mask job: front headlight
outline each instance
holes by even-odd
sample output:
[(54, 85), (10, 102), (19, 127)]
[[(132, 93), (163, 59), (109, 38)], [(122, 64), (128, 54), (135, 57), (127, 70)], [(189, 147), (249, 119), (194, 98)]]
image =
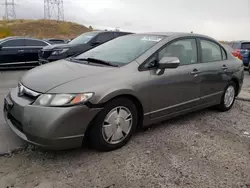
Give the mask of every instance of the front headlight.
[(94, 93), (85, 93), (81, 94), (44, 94), (40, 95), (34, 103), (34, 105), (49, 106), (67, 106), (74, 105), (86, 102), (92, 97), (93, 97)]
[(52, 55), (59, 55), (64, 53), (68, 51), (68, 49), (59, 49), (61, 50), (56, 50), (52, 52)]

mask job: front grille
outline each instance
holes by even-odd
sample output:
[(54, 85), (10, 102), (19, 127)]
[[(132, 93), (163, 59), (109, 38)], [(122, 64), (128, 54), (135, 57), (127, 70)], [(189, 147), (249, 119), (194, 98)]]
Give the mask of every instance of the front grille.
[(52, 51), (48, 51), (42, 50), (41, 51), (40, 50), (38, 54), (39, 58), (47, 59), (50, 55), (51, 55)]
[(9, 113), (7, 115), (8, 118), (11, 122), (19, 131), (23, 132), (23, 128), (22, 124)]

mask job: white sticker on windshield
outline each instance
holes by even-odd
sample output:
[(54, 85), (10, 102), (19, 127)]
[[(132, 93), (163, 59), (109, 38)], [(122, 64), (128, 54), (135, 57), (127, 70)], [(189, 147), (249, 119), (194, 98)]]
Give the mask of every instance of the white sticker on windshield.
[(154, 36), (145, 36), (140, 40), (149, 41), (158, 42), (162, 40), (162, 38)]

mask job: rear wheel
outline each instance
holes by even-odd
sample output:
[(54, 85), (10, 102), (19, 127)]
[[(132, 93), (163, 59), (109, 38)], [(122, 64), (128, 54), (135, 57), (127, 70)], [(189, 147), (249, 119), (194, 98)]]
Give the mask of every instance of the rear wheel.
[(138, 114), (136, 106), (129, 99), (125, 98), (118, 98), (109, 102), (105, 105), (103, 110), (98, 114), (91, 125), (92, 126), (90, 130), (89, 140), (92, 147), (98, 150), (103, 151), (108, 151), (113, 150), (119, 148), (123, 146), (128, 142), (132, 135), (137, 125), (138, 121)]
[(236, 93), (236, 84), (234, 82), (230, 82), (227, 86), (225, 90), (221, 100), (221, 104), (219, 105), (219, 109), (222, 111), (227, 111), (231, 109), (235, 101)]

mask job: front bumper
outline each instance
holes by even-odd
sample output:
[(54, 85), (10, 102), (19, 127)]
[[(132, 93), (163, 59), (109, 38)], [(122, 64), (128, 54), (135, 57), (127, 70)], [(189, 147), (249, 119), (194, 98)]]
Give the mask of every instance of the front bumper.
[(90, 109), (86, 106), (82, 105), (71, 107), (46, 107), (40, 106), (30, 105), (30, 101), (25, 98), (19, 97), (17, 95), (17, 89), (13, 89), (11, 93), (6, 97), (7, 101), (11, 101), (11, 108), (5, 103), (4, 112), (4, 116), (7, 123), (14, 132), (21, 138), (26, 141), (35, 145), (43, 147), (49, 149), (55, 149), (60, 150), (64, 149), (77, 148), (81, 146), (85, 132), (88, 126), (92, 120), (101, 109)]

